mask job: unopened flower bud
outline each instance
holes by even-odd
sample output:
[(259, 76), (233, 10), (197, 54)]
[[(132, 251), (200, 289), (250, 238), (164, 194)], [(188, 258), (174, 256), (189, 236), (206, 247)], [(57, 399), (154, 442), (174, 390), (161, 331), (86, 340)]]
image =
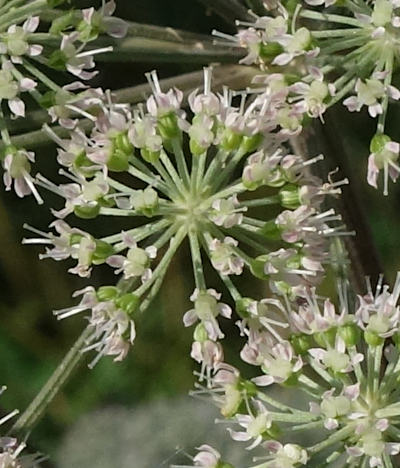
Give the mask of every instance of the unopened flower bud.
[(348, 323), (338, 328), (338, 333), (339, 335), (343, 340), (347, 346), (351, 347), (357, 345), (361, 338), (361, 331), (359, 327), (354, 323)]
[(121, 296), (120, 296), (115, 300), (115, 304), (120, 308), (123, 310), (130, 316), (136, 311), (138, 307), (140, 302), (140, 298), (134, 294), (132, 293), (127, 293)]
[(117, 287), (113, 286), (101, 286), (97, 291), (97, 297), (99, 301), (104, 302), (108, 301), (113, 300), (117, 297), (118, 293), (118, 291)]

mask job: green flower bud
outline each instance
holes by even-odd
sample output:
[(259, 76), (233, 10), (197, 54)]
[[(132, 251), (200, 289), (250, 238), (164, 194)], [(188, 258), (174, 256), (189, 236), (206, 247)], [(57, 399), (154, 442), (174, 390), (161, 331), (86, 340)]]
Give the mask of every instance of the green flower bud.
[(269, 275), (265, 274), (264, 270), (265, 264), (268, 259), (268, 254), (266, 254), (257, 257), (253, 259), (250, 265), (250, 269), (252, 274), (258, 278), (263, 279), (268, 279)]
[(76, 29), (79, 33), (79, 40), (83, 42), (89, 42), (95, 40), (99, 35), (101, 31), (101, 26), (100, 22), (95, 20), (100, 17), (95, 13), (92, 18), (90, 24), (83, 20), (78, 23)]
[(241, 144), (243, 136), (239, 134), (228, 128), (225, 128), (225, 129), (222, 134), (222, 137), (220, 145), (225, 151), (229, 151), (230, 152), (236, 150), (238, 150)]
[(293, 373), (283, 382), (283, 386), (288, 387), (286, 388), (296, 387), (298, 384), (298, 377), (299, 377), (297, 373)]
[(193, 337), (194, 341), (198, 341), (198, 342), (202, 343), (208, 340), (208, 334), (203, 324), (204, 323), (199, 323), (195, 328), (193, 335)]
[(370, 143), (370, 149), (371, 153), (379, 153), (385, 149), (385, 145), (391, 141), (390, 137), (384, 134), (375, 134)]
[(189, 144), (190, 150), (192, 155), (195, 156), (199, 156), (204, 153), (205, 153), (206, 149), (198, 143), (195, 139), (191, 138)]
[(65, 71), (66, 69), (66, 65), (68, 61), (68, 58), (64, 52), (60, 50), (56, 50), (51, 53), (47, 63), (50, 67), (60, 71)]
[(84, 219), (92, 219), (96, 218), (99, 214), (100, 210), (100, 205), (101, 204), (97, 203), (96, 204), (84, 205), (74, 207), (74, 214), (78, 217)]
[(267, 62), (272, 61), (273, 59), (284, 51), (282, 45), (276, 42), (269, 42), (267, 43), (260, 43), (259, 48), (259, 55), (261, 59)]
[(129, 155), (117, 148), (115, 148), (111, 153), (108, 159), (106, 164), (109, 170), (115, 172), (124, 172), (128, 170), (129, 168)]
[[(25, 171), (29, 173), (31, 168), (31, 165), (24, 153), (17, 150), (16, 152), (12, 153), (13, 154), (12, 163), (9, 169), (9, 174), (10, 174), (12, 178), (16, 178), (20, 177), (23, 172)], [(8, 148), (12, 149), (15, 147), (10, 147)], [(11, 153), (7, 153), (5, 154), (9, 154)]]
[(229, 418), (235, 416), (238, 412), (242, 403), (243, 399), (242, 394), (235, 384), (228, 384), (224, 386), (225, 393), (223, 405), (220, 410), (221, 413), (224, 417)]
[(178, 125), (178, 120), (176, 114), (172, 112), (159, 117), (158, 122), (158, 129), (161, 136), (163, 140), (168, 140), (180, 137), (181, 131)]
[(93, 263), (96, 264), (100, 264), (104, 262), (108, 257), (114, 254), (114, 249), (112, 245), (106, 242), (99, 240), (95, 240), (96, 244), (96, 248), (93, 254)]
[(56, 92), (51, 90), (46, 92), (40, 97), (39, 102), (40, 106), (45, 109), (48, 109), (56, 104)]
[(158, 194), (152, 187), (148, 187), (143, 190), (137, 190), (131, 195), (130, 199), (134, 209), (138, 213), (140, 213), (148, 217), (153, 217), (158, 210), (159, 202)]
[(113, 300), (117, 297), (118, 293), (118, 291), (117, 287), (113, 286), (102, 286), (97, 290), (96, 294), (99, 301), (103, 302)]
[(258, 234), (259, 233), (269, 240), (280, 240), (281, 238), (281, 229), (277, 225), (274, 220), (270, 220), (265, 223), (263, 227), (258, 230)]
[(287, 184), (279, 191), (279, 195), (280, 203), (284, 208), (293, 209), (297, 209), (301, 204), (299, 196), (299, 188), (295, 185)]
[(133, 154), (134, 148), (129, 139), (127, 132), (119, 132), (115, 137), (114, 141), (116, 148), (117, 148), (122, 151), (126, 154), (129, 155)]
[(94, 163), (89, 159), (84, 151), (82, 151), (77, 154), (73, 163), (73, 167), (79, 172), (86, 176), (87, 177), (92, 177), (96, 174), (96, 170), (90, 169), (87, 168), (93, 166)]
[(303, 355), (307, 353), (309, 349), (313, 346), (313, 338), (309, 335), (303, 334), (295, 335), (297, 334), (292, 334), (289, 339), (290, 342), (296, 354)]
[(217, 468), (234, 468), (233, 465), (230, 464), (222, 461), (219, 461), (216, 467)]
[(273, 439), (277, 439), (282, 435), (282, 431), (276, 422), (272, 422), (271, 427), (266, 431), (265, 435), (268, 436)]
[(248, 380), (241, 380), (239, 383), (239, 387), (248, 397), (252, 397), (256, 395), (257, 395), (258, 391), (257, 386), (252, 382)]
[(353, 346), (357, 345), (361, 338), (361, 331), (358, 326), (354, 323), (348, 323), (338, 328), (338, 333), (339, 335), (343, 340), (347, 346)]
[(123, 295), (118, 297), (115, 301), (116, 306), (123, 310), (130, 316), (136, 311), (140, 303), (140, 298), (132, 293), (127, 293)]
[(283, 281), (274, 281), (274, 285), (277, 290), (282, 294), (291, 297), (292, 291), (292, 287), (287, 282)]
[(154, 152), (149, 150), (145, 148), (142, 148), (140, 151), (141, 155), (145, 161), (151, 164), (157, 163), (160, 157), (160, 152), (158, 151)]
[(254, 300), (250, 298), (242, 298), (238, 300), (235, 302), (236, 311), (240, 317), (245, 318), (249, 316), (248, 309), (249, 306)]
[(75, 13), (72, 11), (66, 14), (59, 16), (55, 19), (52, 22), (49, 31), (49, 33), (55, 35), (59, 35), (75, 23), (76, 17)]
[(74, 233), (70, 235), (70, 239), (69, 240), (70, 246), (75, 245), (79, 245), (82, 239), (83, 235), (81, 234)]
[(263, 135), (262, 135), (258, 133), (252, 136), (243, 136), (242, 141), (240, 148), (240, 150), (244, 151), (245, 153), (249, 153), (253, 152), (258, 148), (260, 144), (263, 139)]
[(334, 347), (336, 336), (337, 329), (333, 327), (323, 332), (319, 332), (314, 334), (313, 336), (316, 342), (322, 347), (328, 347), (328, 345)]
[(384, 342), (384, 338), (381, 337), (374, 332), (366, 330), (364, 333), (364, 338), (368, 345), (375, 347), (383, 344)]

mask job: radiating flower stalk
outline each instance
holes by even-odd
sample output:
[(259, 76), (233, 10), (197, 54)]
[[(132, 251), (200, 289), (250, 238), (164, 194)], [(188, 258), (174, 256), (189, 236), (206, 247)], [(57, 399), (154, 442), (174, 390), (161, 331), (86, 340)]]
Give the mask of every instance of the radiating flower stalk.
[(368, 163), (368, 183), (376, 188), (379, 172), (383, 171), (384, 194), (388, 195), (388, 179), (396, 180), (400, 171), (398, 163), (399, 144), (385, 133), (389, 102), (399, 100), (400, 92), (393, 84), (393, 74), (398, 65), (398, 48), (400, 19), (398, 2), (388, 0), (376, 0), (371, 2), (347, 0), (343, 2), (332, 0), (306, 0), (305, 2), (277, 1), (265, 1), (265, 15), (258, 16), (253, 13), (254, 22), (238, 22), (240, 30), (236, 37), (214, 32), (219, 39), (228, 43), (237, 43), (247, 48), (248, 52), (242, 63), (259, 65), (264, 74), (255, 80), (255, 91), (260, 92), (266, 99), (279, 88), (281, 94), (278, 104), (287, 128), (294, 132), (299, 131), (312, 118), (322, 118), (325, 110), (341, 100), (351, 113), (366, 107), (370, 116), (377, 119), (377, 130), (371, 141), (371, 152)]

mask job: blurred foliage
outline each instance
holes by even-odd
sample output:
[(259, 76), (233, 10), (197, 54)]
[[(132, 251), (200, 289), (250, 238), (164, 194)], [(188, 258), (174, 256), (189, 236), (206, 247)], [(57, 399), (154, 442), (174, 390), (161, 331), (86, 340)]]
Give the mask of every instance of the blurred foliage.
[[(52, 219), (49, 209), (57, 201), (50, 195), (45, 207), (38, 207), (32, 199), (19, 200), (13, 195), (0, 191), (0, 272), (1, 290), (0, 305), (1, 317), (0, 340), (1, 383), (7, 384), (8, 390), (1, 398), (1, 406), (8, 409), (17, 407), (23, 410), (39, 389), (85, 324), (84, 319), (79, 316), (58, 323), (50, 311), (72, 304), (71, 292), (88, 284), (104, 284), (115, 279), (108, 269), (100, 270), (88, 283), (67, 273), (65, 262), (39, 261), (37, 257), (39, 249), (20, 245), (24, 222), (45, 230)], [(80, 415), (107, 405), (122, 405), (131, 406), (151, 399), (187, 393), (192, 386), (194, 366), (189, 356), (191, 332), (182, 328), (182, 312), (191, 307), (188, 298), (193, 288), (191, 277), (187, 272), (191, 269), (187, 252), (183, 251), (171, 266), (159, 298), (139, 323), (137, 340), (132, 351), (123, 363), (115, 364), (109, 359), (103, 359), (91, 372), (83, 364), (63, 392), (58, 395), (29, 441), (32, 446), (50, 455), (54, 454), (63, 434)], [(350, 114), (334, 108), (329, 117), (337, 121), (338, 137), (343, 142), (351, 168), (351, 181), (359, 193), (388, 277), (392, 278), (400, 263), (397, 244), (400, 231), (400, 185), (392, 185), (390, 196), (386, 198), (366, 184), (365, 178), (369, 139), (373, 132), (372, 123), (365, 114)], [(201, 4), (193, 0), (119, 0), (117, 14), (126, 19), (206, 33), (215, 28), (228, 32), (232, 30), (232, 26), (207, 13)], [(134, 63), (106, 64), (93, 85), (116, 89), (144, 82), (144, 73), (157, 66), (161, 78), (193, 70), (197, 67), (183, 64)], [(39, 170), (57, 179), (54, 148), (50, 145), (37, 155)], [(400, 107), (395, 107), (391, 115), (389, 133), (395, 137), (400, 123)], [(238, 341), (233, 338), (227, 354), (234, 356), (239, 347)], [(97, 229), (104, 231), (103, 220), (95, 220)], [(86, 1), (81, 4), (87, 6), (97, 5), (97, 2)], [(215, 278), (213, 286), (220, 290), (220, 285)]]

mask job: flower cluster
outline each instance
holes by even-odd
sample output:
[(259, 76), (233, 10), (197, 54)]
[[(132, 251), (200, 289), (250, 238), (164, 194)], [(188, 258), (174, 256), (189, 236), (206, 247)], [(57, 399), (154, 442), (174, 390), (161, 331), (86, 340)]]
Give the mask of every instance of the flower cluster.
[(52, 122), (58, 121), (62, 126), (73, 128), (76, 122), (73, 115), (87, 116), (85, 109), (90, 106), (96, 95), (81, 81), (73, 81), (61, 87), (46, 74), (46, 70), (52, 69), (69, 72), (75, 79), (86, 80), (93, 78), (96, 74), (94, 58), (97, 54), (111, 51), (112, 47), (96, 47), (95, 41), (100, 34), (107, 34), (113, 37), (123, 37), (127, 31), (127, 24), (121, 20), (112, 16), (116, 6), (114, 0), (103, 1), (101, 7), (97, 12), (93, 7), (81, 10), (73, 9), (63, 12), (50, 22), (47, 15), (49, 8), (47, 0), (37, 0), (30, 2), (18, 0), (0, 5), (0, 14), (2, 18), (2, 31), (0, 35), (0, 112), (2, 145), (1, 158), (4, 170), (4, 182), (7, 190), (11, 189), (13, 182), (17, 195), (21, 197), (33, 193), (39, 203), (43, 202), (34, 185), (34, 180), (30, 174), (31, 164), (34, 160), (34, 154), (22, 148), (17, 148), (12, 144), (5, 118), (25, 117), (25, 108), (24, 95), (29, 95), (36, 104), (47, 111)]
[[(312, 288), (305, 288), (296, 304), (284, 305), (277, 300), (265, 300), (259, 305), (248, 303), (249, 317), (238, 324), (248, 340), (241, 353), (242, 360), (260, 368), (262, 375), (248, 380), (241, 376), (238, 370), (220, 360), (207, 380), (207, 387), (199, 383), (194, 394), (207, 395), (221, 409), (221, 413), (230, 424), (229, 431), (233, 439), (249, 443), (249, 451), (260, 445), (267, 455), (256, 458), (264, 461), (253, 468), (284, 468), (327, 466), (393, 467), (392, 457), (400, 452), (399, 425), (398, 381), (400, 370), (399, 338), (400, 334), (400, 307), (398, 303), (400, 292), (400, 273), (392, 291), (380, 280), (374, 294), (369, 286), (366, 296), (359, 296), (354, 311), (342, 297), (339, 307), (339, 314), (329, 299), (321, 300)], [(295, 391), (294, 404), (285, 404), (264, 391), (264, 387), (273, 384)], [(299, 439), (305, 441), (312, 430), (314, 435), (310, 444), (297, 445)], [(282, 326), (275, 318), (281, 315), (288, 326)], [(309, 408), (303, 406), (302, 400), (308, 402)], [(299, 391), (305, 398), (299, 398)]]
[[(60, 139), (48, 126), (46, 130), (58, 145), (58, 160), (69, 183), (57, 185), (38, 174), (36, 184), (58, 194), (66, 203), (61, 209), (52, 211), (58, 219), (50, 225), (57, 233), (45, 233), (26, 226), (41, 237), (25, 239), (25, 243), (47, 245), (41, 257), (62, 260), (70, 258), (78, 262), (68, 271), (89, 278), (94, 265), (107, 264), (123, 277), (124, 290), (117, 286), (110, 301), (96, 300), (94, 290), (84, 295), (83, 303), (73, 311), (92, 310), (90, 322), (96, 331), (96, 344), (92, 345), (101, 354), (117, 354), (118, 360), (126, 355), (126, 347), (133, 342), (134, 332), (129, 332), (135, 308), (144, 311), (158, 291), (169, 264), (185, 238), (189, 239), (196, 290), (192, 297), (195, 308), (184, 316), (186, 327), (198, 321), (192, 355), (201, 362), (206, 355), (210, 363), (218, 352), (218, 341), (223, 335), (215, 318), (220, 314), (229, 318), (231, 309), (219, 302), (220, 294), (207, 288), (202, 265), (206, 255), (236, 302), (242, 297), (231, 278), (241, 276), (246, 269), (259, 280), (268, 280), (272, 291), (291, 299), (296, 296), (298, 287), (317, 285), (321, 280), (330, 257), (330, 237), (348, 234), (333, 209), (323, 210), (322, 205), (327, 195), (337, 196), (346, 180), (324, 182), (310, 173), (310, 167), (322, 159), (321, 155), (308, 160), (290, 153), (282, 141), (289, 137), (274, 120), (274, 102), (261, 109), (258, 100), (245, 107), (243, 99), (236, 105), (234, 93), (227, 90), (220, 96), (211, 92), (211, 69), (205, 68), (204, 90), (191, 93), (189, 102), (193, 117), (189, 117), (182, 106), (182, 93), (176, 89), (162, 92), (155, 72), (147, 75), (154, 92), (145, 105), (132, 109), (129, 105), (113, 103), (110, 94), (97, 91), (96, 102), (92, 101), (93, 129), (87, 134), (78, 125), (71, 131), (69, 139)], [(85, 220), (100, 216), (127, 217), (133, 220), (132, 228), (100, 238), (69, 225), (64, 219), (72, 214)], [(129, 314), (122, 312), (118, 301), (130, 293), (135, 304)], [(72, 314), (67, 311), (59, 314), (60, 319)], [(255, 194), (250, 200), (245, 194)]]
[(393, 72), (398, 65), (398, 47), (400, 20), (399, 2), (388, 0), (381, 0), (340, 3), (334, 0), (306, 0), (298, 2), (279, 1), (265, 1), (265, 15), (260, 16), (254, 15), (254, 23), (238, 21), (239, 31), (235, 37), (213, 32), (229, 44), (235, 43), (247, 49), (248, 53), (242, 63), (259, 65), (264, 74), (255, 78), (255, 90), (263, 101), (278, 96), (278, 109), (285, 126), (292, 131), (299, 131), (310, 118), (321, 117), (326, 109), (341, 100), (350, 112), (357, 112), (366, 107), (370, 116), (377, 119), (377, 131), (371, 142), (371, 153), (369, 161), (368, 181), (372, 186), (377, 187), (377, 177), (380, 170), (384, 171), (384, 194), (388, 194), (388, 174), (394, 182), (399, 175), (398, 155), (398, 144), (385, 134), (385, 123), (390, 100), (400, 100), (400, 91), (392, 84)]

